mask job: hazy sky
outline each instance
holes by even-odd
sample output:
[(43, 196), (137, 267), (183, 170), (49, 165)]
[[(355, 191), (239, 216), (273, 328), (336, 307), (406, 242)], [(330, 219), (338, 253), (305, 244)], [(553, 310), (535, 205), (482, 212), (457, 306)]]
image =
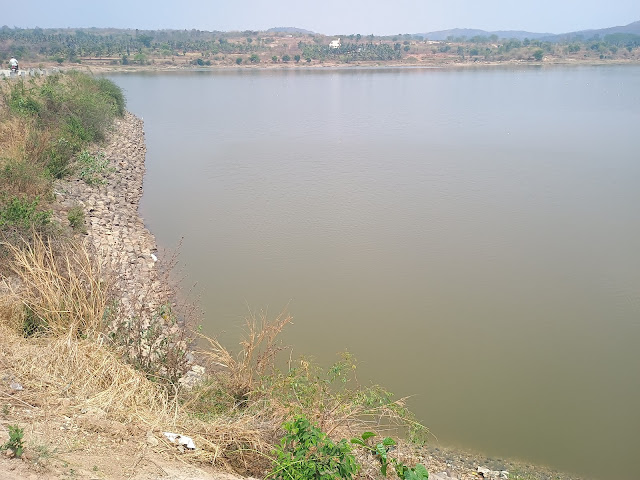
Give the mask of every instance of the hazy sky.
[(453, 28), (478, 28), (486, 30), (521, 30), (556, 33), (629, 24), (640, 19), (640, 0), (383, 0), (183, 0), (179, 1), (157, 0), (110, 0), (100, 2), (89, 0), (2, 0), (0, 11), (0, 25), (23, 27), (110, 27), (152, 29), (249, 30), (261, 30), (278, 26), (293, 26), (327, 34), (381, 34), (418, 33)]

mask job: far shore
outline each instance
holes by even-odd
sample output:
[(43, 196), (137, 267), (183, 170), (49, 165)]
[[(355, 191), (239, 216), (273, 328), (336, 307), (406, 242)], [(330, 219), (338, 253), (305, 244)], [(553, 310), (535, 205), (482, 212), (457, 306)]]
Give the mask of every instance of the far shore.
[(263, 62), (256, 64), (217, 63), (210, 66), (198, 66), (187, 64), (150, 63), (144, 65), (136, 64), (130, 65), (112, 64), (110, 60), (94, 59), (82, 60), (82, 63), (66, 63), (61, 65), (55, 62), (22, 62), (20, 71), (28, 71), (32, 69), (49, 70), (80, 70), (95, 73), (152, 72), (201, 72), (223, 70), (295, 70), (352, 69), (360, 68), (375, 69), (397, 68), (420, 69), (478, 68), (495, 67), (538, 67), (587, 66), (640, 65), (640, 61), (633, 59), (613, 59), (597, 60), (592, 58), (581, 60), (572, 58), (568, 59), (551, 58), (540, 62), (523, 60), (491, 61), (453, 61), (441, 59), (430, 59), (412, 62), (402, 61), (376, 62), (315, 62), (310, 64), (302, 62), (285, 62), (271, 63)]

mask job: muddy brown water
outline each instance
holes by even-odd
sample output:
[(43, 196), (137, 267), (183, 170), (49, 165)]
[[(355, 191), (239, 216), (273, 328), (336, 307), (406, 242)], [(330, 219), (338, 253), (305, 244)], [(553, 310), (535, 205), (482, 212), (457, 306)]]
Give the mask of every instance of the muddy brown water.
[(374, 380), (400, 395), (414, 395), (410, 405), (443, 445), (473, 449), (495, 457), (512, 457), (595, 478), (638, 479), (640, 440), (640, 72), (637, 66), (562, 68), (415, 69), (231, 70), (182, 73), (140, 73), (110, 76), (125, 89), (131, 111), (144, 118), (148, 151), (142, 214), (160, 244), (174, 247), (182, 236), (181, 260), (187, 275), (185, 285), (196, 283), (209, 331), (235, 340), (248, 307), (276, 314), (287, 305), (296, 322), (285, 335), (295, 352), (310, 355), (327, 365), (345, 348), (359, 359), (360, 380)]

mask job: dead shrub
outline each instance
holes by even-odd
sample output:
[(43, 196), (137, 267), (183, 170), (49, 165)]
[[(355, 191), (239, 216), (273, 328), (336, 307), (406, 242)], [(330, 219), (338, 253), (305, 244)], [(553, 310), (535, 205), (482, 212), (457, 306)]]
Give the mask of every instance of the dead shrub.
[(215, 379), (215, 388), (219, 388), (229, 399), (231, 408), (244, 408), (250, 400), (256, 401), (257, 397), (265, 393), (261, 388), (263, 379), (276, 373), (275, 364), (276, 357), (283, 348), (277, 337), (284, 327), (291, 322), (292, 317), (282, 312), (274, 321), (269, 321), (265, 313), (261, 311), (257, 316), (253, 314), (246, 318), (245, 335), (240, 344), (240, 350), (236, 356), (226, 348), (215, 338), (204, 337), (208, 344), (207, 348), (199, 351), (209, 366), (209, 370)]

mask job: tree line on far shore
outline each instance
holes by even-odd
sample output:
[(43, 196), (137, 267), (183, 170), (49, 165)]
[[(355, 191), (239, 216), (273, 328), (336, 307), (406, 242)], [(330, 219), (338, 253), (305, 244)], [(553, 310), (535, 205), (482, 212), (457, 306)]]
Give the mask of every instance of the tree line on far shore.
[[(4, 26), (0, 28), (0, 63), (5, 64), (11, 56), (29, 62), (79, 63), (90, 60), (107, 60), (113, 64), (127, 65), (132, 64), (143, 65), (166, 61), (184, 63), (179, 57), (194, 65), (203, 66), (222, 63), (253, 64), (264, 62), (301, 62), (305, 63), (330, 61), (344, 63), (359, 61), (391, 61), (439, 58), (457, 61), (472, 61), (541, 60), (548, 56), (552, 57), (584, 59), (635, 59), (639, 57), (640, 35), (621, 33), (589, 37), (579, 36), (567, 37), (560, 42), (544, 41), (537, 39), (501, 39), (497, 35), (466, 37), (449, 37), (442, 41), (432, 41), (420, 35), (401, 34), (393, 36), (381, 36), (354, 34), (331, 37), (318, 34), (250, 31), (236, 32), (214, 32), (194, 30), (62, 29), (23, 29)], [(340, 38), (339, 46), (330, 45), (331, 40)]]

